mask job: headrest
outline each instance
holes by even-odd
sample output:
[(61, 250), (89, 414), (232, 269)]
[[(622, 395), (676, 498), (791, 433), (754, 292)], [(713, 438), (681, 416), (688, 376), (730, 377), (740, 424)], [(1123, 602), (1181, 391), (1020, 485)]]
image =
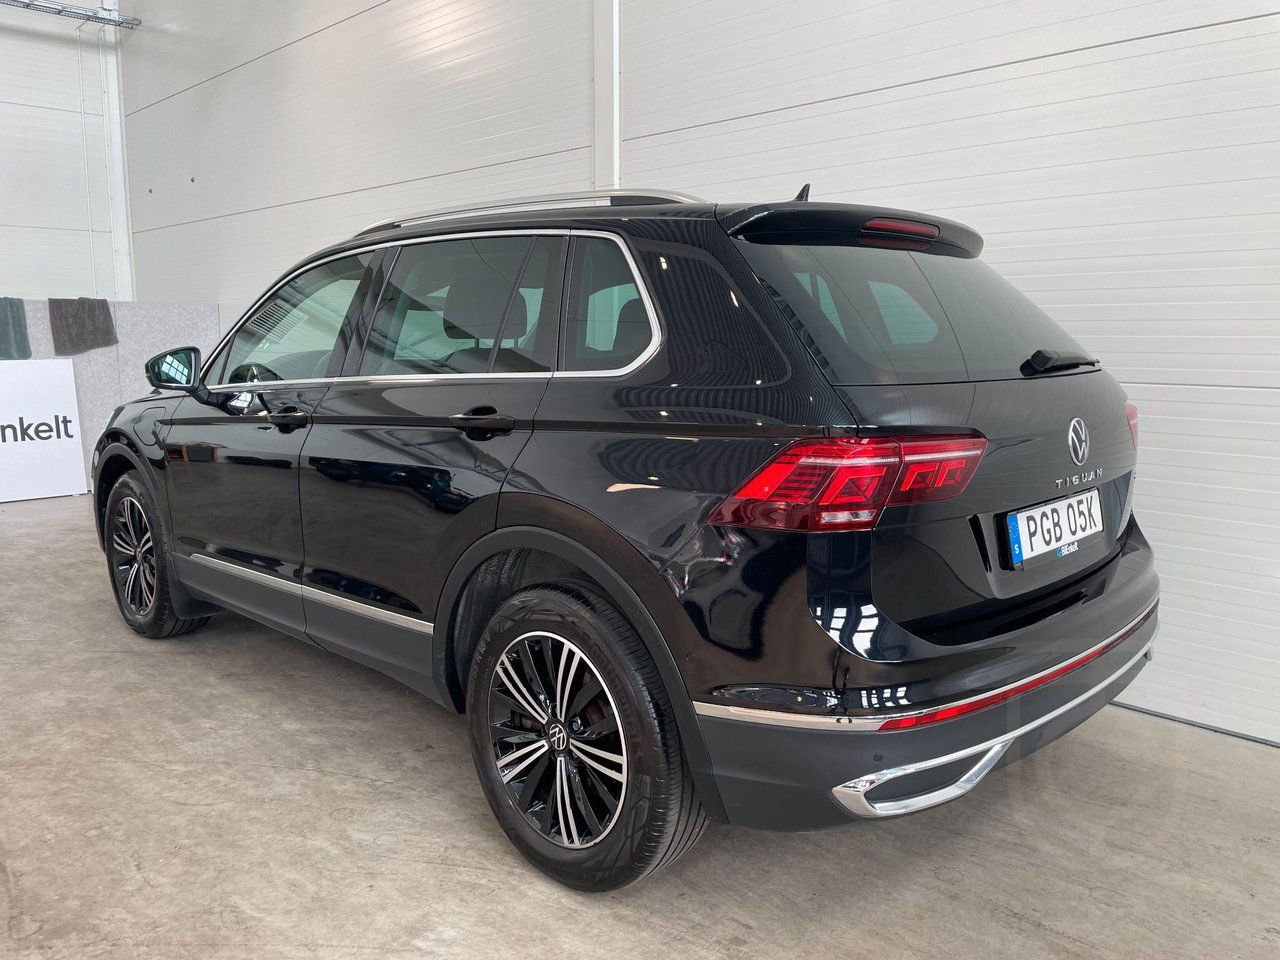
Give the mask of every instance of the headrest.
[[(496, 335), (510, 290), (509, 286), (489, 280), (469, 278), (459, 280), (451, 285), (446, 297), (443, 326), (446, 334), (450, 339), (467, 340), (492, 340)], [(510, 322), (504, 334), (507, 339), (522, 338), (528, 330), (527, 308), (524, 297), (519, 294), (512, 300)]]
[(613, 345), (609, 352), (616, 357), (630, 359), (638, 355), (648, 343), (652, 335), (648, 313), (642, 300), (637, 297), (626, 303), (620, 312)]

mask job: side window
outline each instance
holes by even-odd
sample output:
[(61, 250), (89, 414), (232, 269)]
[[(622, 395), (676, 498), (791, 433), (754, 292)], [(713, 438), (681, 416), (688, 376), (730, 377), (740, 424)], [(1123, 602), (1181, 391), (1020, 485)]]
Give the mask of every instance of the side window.
[(328, 262), (303, 273), (289, 281), (274, 293), (236, 332), (217, 368), (225, 372), (216, 379), (224, 383), (323, 378), (342, 324), (372, 257), (370, 252)]
[[(466, 240), (452, 240), (408, 245), (401, 249), (378, 306), (359, 367), (361, 375), (398, 375), (488, 372), (505, 314), (511, 306), (512, 331), (520, 334), (503, 340), (503, 353), (511, 363), (531, 362), (535, 351), (526, 298), (513, 289), (535, 245), (531, 237), (497, 237)], [(529, 297), (539, 296), (544, 287), (532, 286)]]
[(559, 278), (563, 276), (563, 252), (565, 241), (560, 237), (539, 237), (525, 265), (501, 333), (493, 367), (494, 372), (541, 372), (550, 370), (555, 356), (560, 303)]
[(602, 238), (582, 237), (575, 240), (571, 268), (571, 279), (566, 322), (565, 370), (608, 370), (623, 367), (638, 357), (650, 344), (653, 334), (648, 314), (636, 284), (636, 279), (626, 258), (617, 243)]

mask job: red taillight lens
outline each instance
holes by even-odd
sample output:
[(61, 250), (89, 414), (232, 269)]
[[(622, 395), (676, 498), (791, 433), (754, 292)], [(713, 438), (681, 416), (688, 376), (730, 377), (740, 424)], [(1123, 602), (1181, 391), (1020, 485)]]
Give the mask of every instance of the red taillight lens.
[(798, 441), (785, 448), (717, 508), (710, 519), (710, 523), (786, 530), (825, 531), (871, 529), (886, 506), (948, 499), (963, 492), (985, 452), (987, 441), (980, 437), (900, 437), (880, 439), (847, 438)]
[(1127, 420), (1135, 448), (1135, 450), (1138, 446), (1139, 432), (1139, 424), (1138, 411), (1135, 405), (1131, 403), (1126, 403), (1125, 407)]

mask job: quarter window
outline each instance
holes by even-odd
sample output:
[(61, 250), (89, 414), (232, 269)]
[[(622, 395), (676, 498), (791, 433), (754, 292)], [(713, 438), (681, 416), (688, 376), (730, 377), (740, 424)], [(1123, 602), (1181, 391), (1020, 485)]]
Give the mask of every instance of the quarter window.
[(324, 378), (341, 327), (354, 299), (372, 255), (365, 253), (328, 262), (305, 272), (285, 283), (237, 330), (226, 351), (221, 383)]
[(651, 342), (653, 333), (648, 314), (629, 263), (617, 243), (603, 238), (579, 237), (574, 243), (568, 315), (566, 321), (565, 369), (580, 371), (617, 369), (625, 366), (641, 355)]
[(360, 365), (361, 375), (394, 375), (546, 371), (555, 352), (555, 315), (559, 303), (551, 293), (562, 240), (520, 236), (429, 242), (402, 247), (379, 303)]

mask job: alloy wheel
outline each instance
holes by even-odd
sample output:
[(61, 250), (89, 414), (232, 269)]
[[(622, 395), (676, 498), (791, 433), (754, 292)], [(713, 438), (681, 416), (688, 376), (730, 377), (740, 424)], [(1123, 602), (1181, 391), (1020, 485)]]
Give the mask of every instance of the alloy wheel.
[(587, 847), (602, 839), (615, 822), (626, 791), (627, 753), (616, 706), (599, 672), (580, 648), (559, 634), (536, 631), (519, 636), (504, 650), (490, 679), (489, 704), (490, 738), (499, 776), (516, 807), (545, 838), (567, 848)]
[(134, 497), (124, 497), (117, 505), (112, 521), (110, 533), (113, 553), (112, 566), (119, 596), (135, 615), (142, 617), (148, 614), (155, 602), (156, 580), (156, 559), (153, 535), (141, 504)]

